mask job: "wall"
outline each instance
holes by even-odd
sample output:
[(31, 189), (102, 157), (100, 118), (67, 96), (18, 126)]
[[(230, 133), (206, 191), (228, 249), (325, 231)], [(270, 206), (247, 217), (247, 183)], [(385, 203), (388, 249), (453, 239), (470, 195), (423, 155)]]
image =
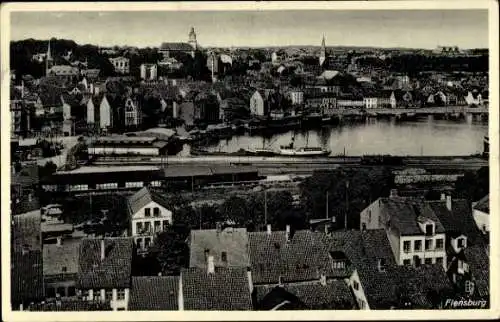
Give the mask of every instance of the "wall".
[[(400, 242), (399, 246), (401, 251), (400, 252), (399, 265), (403, 265), (403, 261), (406, 259), (410, 259), (413, 266), (414, 265), (413, 256), (417, 255), (421, 260), (422, 265), (426, 258), (431, 258), (433, 264), (436, 263), (436, 258), (439, 257), (443, 258), (443, 267), (446, 271), (446, 257), (445, 244), (446, 246), (445, 233), (441, 234), (436, 234), (431, 237), (426, 237), (425, 235), (411, 236), (402, 236)], [(414, 244), (415, 240), (419, 240), (422, 242), (421, 251), (414, 251)], [(443, 239), (443, 248), (439, 250), (435, 249), (436, 243), (436, 239)], [(410, 241), (411, 248), (409, 252), (405, 252), (403, 246), (404, 241)], [(425, 240), (432, 240), (432, 249), (425, 251)]]
[[(354, 270), (353, 274), (351, 275), (349, 279), (348, 284), (353, 293), (359, 308), (361, 309), (360, 304), (359, 306), (360, 301), (361, 301), (365, 302), (363, 310), (368, 310), (370, 309), (365, 295), (364, 290), (358, 275), (357, 270)], [(354, 289), (354, 282), (357, 282), (359, 285), (359, 289), (357, 290)]]
[(490, 230), (489, 225), (489, 214), (488, 214), (476, 209), (473, 209), (473, 217), (479, 230), (483, 231), (483, 227), (485, 227), (487, 232), (491, 231)]
[[(155, 233), (163, 231), (164, 223), (166, 220), (170, 224), (172, 224), (172, 212), (169, 210), (154, 202), (150, 202), (150, 203), (139, 210), (132, 217), (131, 223), (132, 227), (132, 235), (136, 244), (140, 250), (145, 250), (145, 239), (150, 237), (150, 243), (152, 243), (153, 239)], [(150, 226), (150, 232), (141, 233), (137, 231), (137, 223), (141, 223), (144, 230), (145, 224), (148, 222)], [(150, 208), (151, 213), (151, 217), (145, 217), (144, 213), (146, 208)], [(158, 207), (161, 213), (157, 216), (154, 215), (154, 207)], [(159, 230), (155, 230), (155, 220), (160, 222)]]
[(159, 155), (159, 149), (155, 147), (103, 147), (97, 146), (95, 147), (89, 147), (87, 152), (91, 155), (107, 155), (114, 154), (125, 155), (129, 154), (146, 155)]
[(364, 229), (363, 228), (363, 223), (367, 224), (366, 225), (366, 229), (371, 230), (384, 228), (384, 226), (380, 224), (381, 210), (380, 203), (380, 199), (378, 199), (371, 204), (360, 213), (360, 230)]

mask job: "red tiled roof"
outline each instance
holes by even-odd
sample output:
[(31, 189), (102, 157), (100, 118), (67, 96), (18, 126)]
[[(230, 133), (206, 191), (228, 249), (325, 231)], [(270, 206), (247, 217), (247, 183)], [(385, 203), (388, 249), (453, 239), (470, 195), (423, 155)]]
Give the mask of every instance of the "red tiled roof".
[[(79, 267), (77, 285), (78, 288), (86, 289), (97, 288), (129, 288), (131, 281), (131, 265), (133, 253), (133, 241), (129, 238), (108, 238), (102, 239), (92, 238), (82, 239), (79, 252)], [(105, 252), (105, 258), (101, 261), (101, 240), (104, 240)]]
[(130, 310), (178, 310), (178, 302), (179, 280), (179, 276), (142, 276), (140, 277), (132, 277), (132, 287), (130, 293), (130, 300), (128, 308)]
[(209, 274), (206, 269), (193, 268), (183, 269), (181, 273), (184, 307), (185, 310), (252, 310), (252, 303), (247, 272), (246, 268), (224, 268), (216, 267), (214, 273)]

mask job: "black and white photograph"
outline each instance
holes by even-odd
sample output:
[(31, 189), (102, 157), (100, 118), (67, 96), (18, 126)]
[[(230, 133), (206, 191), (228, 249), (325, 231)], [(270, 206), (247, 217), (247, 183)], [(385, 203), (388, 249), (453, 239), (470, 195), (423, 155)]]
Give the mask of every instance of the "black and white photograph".
[[(499, 286), (490, 274), (490, 263), (498, 260), (498, 218), (489, 214), (498, 213), (498, 25), (491, 29), (498, 3), (494, 1), (460, 2), (455, 8), (445, 1), (420, 1), (421, 5), (394, 6), (354, 2), (306, 7), (307, 3), (253, 3), (229, 4), (210, 2), (193, 5), (185, 3), (126, 6), (134, 3), (68, 4), (27, 3), (2, 6), (2, 289), (4, 310), (29, 321), (48, 314), (99, 313), (126, 311), (164, 312), (161, 319), (182, 319), (172, 311), (196, 311), (189, 319), (222, 319), (199, 311), (255, 311), (240, 314), (241, 320), (266, 311), (295, 311), (303, 319), (318, 318), (313, 311), (321, 310), (329, 319), (362, 311), (429, 311), (435, 318), (439, 312), (499, 313), (490, 296)], [(121, 317), (138, 321), (134, 312)], [(294, 317), (282, 312), (282, 320)]]

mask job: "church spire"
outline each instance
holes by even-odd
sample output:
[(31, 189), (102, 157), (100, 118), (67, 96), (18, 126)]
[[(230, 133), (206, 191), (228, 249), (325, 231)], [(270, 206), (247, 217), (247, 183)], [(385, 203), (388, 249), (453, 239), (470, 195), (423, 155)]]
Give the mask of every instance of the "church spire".
[(326, 50), (325, 37), (323, 33), (322, 43), (321, 44), (321, 49), (320, 53), (319, 62), (320, 66), (322, 66), (326, 59)]
[(47, 55), (47, 59), (51, 59), (51, 53), (50, 38), (48, 42), (48, 47), (46, 55)]

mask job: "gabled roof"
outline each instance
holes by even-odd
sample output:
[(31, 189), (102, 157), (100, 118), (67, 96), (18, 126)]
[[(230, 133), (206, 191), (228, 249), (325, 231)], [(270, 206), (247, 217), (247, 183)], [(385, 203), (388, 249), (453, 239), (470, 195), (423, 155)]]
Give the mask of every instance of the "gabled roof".
[(335, 70), (325, 70), (319, 77), (323, 78), (327, 80), (330, 80), (339, 75), (340, 75), (340, 72)]
[(489, 194), (479, 200), (473, 207), (474, 210), (478, 210), (484, 213), (489, 214), (490, 211), (489, 206)]
[(385, 271), (379, 271), (368, 265), (363, 265), (364, 261), (360, 261), (357, 270), (365, 296), (371, 309), (387, 309), (401, 306), (402, 297), (406, 297), (412, 304), (412, 308), (421, 309), (430, 309), (435, 307), (439, 303), (432, 303), (439, 299), (433, 298), (433, 294), (438, 294), (438, 297), (443, 297), (443, 295), (453, 290), (452, 286), (442, 266), (440, 265), (422, 265), (418, 267), (408, 266), (390, 266), (386, 267)]
[(130, 301), (128, 305), (128, 310), (136, 311), (157, 310), (178, 310), (179, 276), (134, 276), (132, 279), (132, 285), (130, 293)]
[(163, 42), (160, 47), (160, 51), (164, 50), (175, 51), (192, 51), (194, 50), (192, 46), (188, 43), (179, 43), (167, 42)]
[[(216, 266), (233, 266), (246, 267), (249, 265), (248, 254), (248, 237), (246, 228), (236, 228), (228, 227), (218, 232), (216, 229), (198, 230), (191, 230), (190, 241), (190, 267), (206, 268), (205, 250), (208, 250), (210, 256), (214, 256), (214, 262)], [(226, 264), (221, 261), (222, 252), (226, 252), (227, 260)]]
[(43, 258), (40, 250), (23, 253), (17, 252), (11, 253), (11, 302), (13, 303), (37, 301), (44, 299), (43, 272)]
[(426, 218), (432, 220), (435, 224), (435, 233), (444, 233), (445, 229), (433, 210), (425, 200), (418, 198), (409, 198), (397, 197), (395, 198), (380, 198), (381, 208), (387, 219), (390, 219), (390, 225), (398, 230), (401, 235), (418, 235), (423, 233), (418, 224), (417, 218)]
[(278, 283), (280, 276), (284, 282), (289, 282), (313, 280), (319, 278), (320, 271), (324, 271), (328, 277), (334, 273), (329, 266), (329, 260), (327, 248), (318, 235), (309, 230), (299, 230), (294, 233), (288, 242), (284, 231), (274, 231), (269, 234), (266, 232), (250, 232), (248, 237), (249, 239), (249, 257), (252, 270), (253, 280), (254, 284), (259, 284)]
[[(332, 280), (327, 282), (325, 286), (318, 281), (309, 282), (302, 284), (286, 284), (281, 287), (272, 285), (260, 286), (255, 287), (257, 306), (261, 309), (267, 310), (271, 309), (287, 299), (290, 303), (290, 296), (282, 296), (285, 291), (297, 299), (305, 306), (299, 309), (317, 309), (332, 310), (353, 309), (357, 308), (354, 298), (348, 286), (344, 280)], [(280, 288), (282, 292), (277, 292)]]
[(464, 235), (473, 243), (478, 240), (480, 233), (475, 223), (469, 202), (464, 199), (456, 199), (452, 201), (452, 211), (448, 210), (445, 201), (429, 201), (428, 203), (442, 224), (448, 236), (455, 237), (462, 235)]
[(489, 257), (485, 250), (484, 245), (473, 245), (466, 248), (465, 247), (464, 254), (467, 262), (470, 268), (471, 273), (475, 282), (475, 287), (478, 292), (479, 296), (485, 297), (489, 296)]
[(162, 196), (146, 187), (144, 187), (128, 198), (129, 213), (132, 215), (137, 213), (138, 211), (151, 202), (155, 202), (161, 206), (168, 209), (169, 207), (168, 201)]
[[(131, 283), (131, 265), (133, 253), (133, 240), (129, 238), (116, 237), (118, 238), (106, 238), (102, 239), (94, 238), (88, 238), (82, 239), (79, 251), (79, 267), (77, 283), (77, 288), (88, 289), (113, 288), (129, 288)], [(104, 241), (105, 253), (105, 258), (101, 261), (101, 241)]]
[(80, 104), (82, 95), (74, 95), (67, 93), (63, 93), (61, 97), (63, 102), (67, 104), (72, 107), (78, 107), (82, 104)]
[(41, 214), (39, 209), (25, 214), (14, 215), (12, 220), (13, 222), (11, 239), (14, 252), (22, 252), (23, 249), (27, 249), (35, 251), (41, 251), (42, 247), (41, 236)]
[(223, 311), (234, 310), (252, 310), (252, 302), (247, 272), (247, 268), (235, 268), (237, 267), (226, 268), (216, 267), (214, 273), (208, 273), (206, 269), (192, 268), (182, 269), (181, 274), (183, 295), (184, 307), (185, 310), (219, 310)]

